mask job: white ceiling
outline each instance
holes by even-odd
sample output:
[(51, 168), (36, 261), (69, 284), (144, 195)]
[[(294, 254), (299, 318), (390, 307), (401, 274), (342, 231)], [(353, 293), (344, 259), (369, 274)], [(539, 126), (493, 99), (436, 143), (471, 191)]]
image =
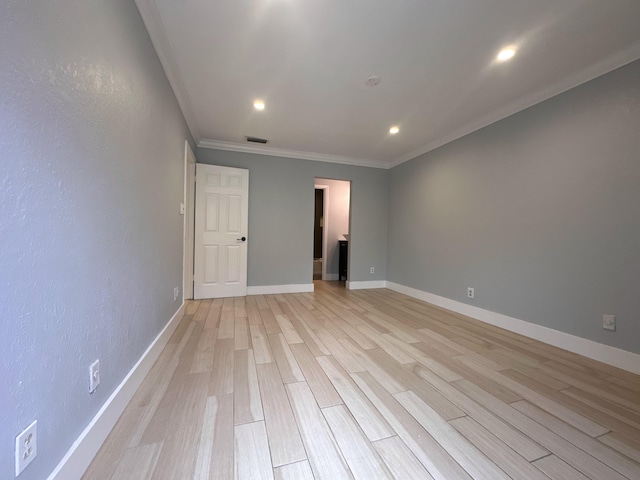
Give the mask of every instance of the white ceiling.
[[(155, 0), (135, 0), (198, 145), (231, 150), (265, 152), (278, 155), (389, 168), (640, 57), (640, 0)], [(518, 53), (510, 62), (498, 63), (493, 59), (505, 45), (517, 45)], [(263, 148), (245, 142), (245, 135), (270, 139)], [(364, 81), (373, 74), (382, 78), (380, 85), (369, 88)], [(266, 101), (264, 112), (253, 110), (254, 99)], [(401, 132), (392, 137), (388, 132), (391, 125), (398, 125)]]

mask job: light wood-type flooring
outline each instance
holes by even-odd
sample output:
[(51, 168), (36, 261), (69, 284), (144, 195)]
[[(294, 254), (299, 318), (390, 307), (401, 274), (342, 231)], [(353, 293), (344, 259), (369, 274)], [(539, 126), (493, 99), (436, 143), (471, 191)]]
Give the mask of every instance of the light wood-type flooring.
[(609, 480), (640, 479), (640, 377), (387, 290), (345, 291), (338, 282), (316, 282), (315, 293), (254, 296), (189, 302), (179, 327), (84, 476), (88, 479), (126, 479), (267, 479), (294, 480), (319, 479), (436, 479)]

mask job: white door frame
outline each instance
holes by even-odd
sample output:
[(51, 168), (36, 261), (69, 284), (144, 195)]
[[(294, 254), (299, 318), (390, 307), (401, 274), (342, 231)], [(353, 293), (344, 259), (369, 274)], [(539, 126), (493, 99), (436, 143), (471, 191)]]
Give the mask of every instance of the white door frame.
[(322, 250), (323, 254), (322, 259), (322, 280), (327, 280), (327, 254), (328, 232), (328, 208), (329, 185), (314, 185), (315, 189), (319, 189), (323, 190), (323, 227)]
[(195, 167), (196, 161), (195, 156), (188, 141), (185, 140), (184, 167), (184, 192), (183, 205), (184, 211), (183, 234), (183, 301), (186, 299), (193, 299), (193, 285), (194, 247), (194, 220), (195, 212), (194, 208), (195, 194)]

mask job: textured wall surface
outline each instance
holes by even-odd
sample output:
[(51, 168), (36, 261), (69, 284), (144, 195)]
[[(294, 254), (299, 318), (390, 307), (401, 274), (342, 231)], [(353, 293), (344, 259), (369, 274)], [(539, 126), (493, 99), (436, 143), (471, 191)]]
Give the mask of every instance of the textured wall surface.
[(325, 220), (325, 228), (327, 228), (327, 250), (324, 254), (324, 261), (327, 262), (326, 270), (327, 274), (337, 276), (339, 272), (339, 240), (345, 240), (344, 235), (349, 233), (350, 188), (350, 183), (345, 181), (326, 179), (315, 179), (315, 185), (323, 185), (329, 188), (325, 190), (327, 209), (324, 216)]
[[(635, 62), (391, 170), (390, 183), (388, 280), (640, 354), (640, 62)], [(618, 322), (617, 333), (602, 330), (602, 314), (616, 314)], [(476, 287), (476, 299), (466, 299), (466, 286)]]
[[(314, 184), (317, 177), (351, 181), (350, 281), (385, 280), (386, 274), (388, 171), (379, 169), (207, 149), (199, 148), (197, 152), (198, 162), (250, 169), (248, 257), (248, 286), (299, 284), (308, 284), (312, 282), (313, 244)], [(370, 265), (375, 267), (375, 275), (368, 274)]]
[[(184, 139), (190, 138), (176, 101), (132, 0), (41, 2), (4, 0), (0, 9), (0, 479), (14, 478), (14, 437), (34, 420), (38, 419), (38, 456), (19, 478), (41, 480), (47, 477), (113, 391), (178, 308), (181, 300), (173, 301), (172, 288), (182, 283), (182, 221), (178, 208), (182, 198)], [(101, 362), (101, 384), (93, 396), (88, 393), (88, 366), (98, 357)]]

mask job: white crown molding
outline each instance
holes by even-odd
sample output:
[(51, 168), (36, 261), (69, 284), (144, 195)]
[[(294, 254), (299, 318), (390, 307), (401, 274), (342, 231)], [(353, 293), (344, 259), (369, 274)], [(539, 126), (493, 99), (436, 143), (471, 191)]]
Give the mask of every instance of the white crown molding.
[(196, 144), (200, 141), (200, 135), (187, 92), (185, 88), (170, 45), (166, 35), (165, 29), (159, 12), (154, 0), (134, 0), (149, 36), (171, 87), (177, 100), (190, 132)]
[(586, 68), (570, 75), (551, 85), (520, 98), (469, 123), (450, 134), (436, 139), (421, 147), (397, 158), (388, 163), (388, 168), (392, 168), (485, 127), (505, 118), (596, 78), (632, 62), (640, 58), (640, 42), (636, 42), (629, 47), (592, 64)]
[(470, 122), (453, 132), (433, 140), (419, 148), (393, 159), (388, 162), (354, 158), (311, 152), (289, 150), (206, 139), (201, 139), (191, 104), (182, 80), (159, 12), (154, 0), (134, 0), (169, 82), (173, 90), (194, 140), (199, 147), (307, 160), (386, 169), (392, 168), (496, 122), (625, 65), (640, 58), (640, 41), (597, 62), (578, 72), (567, 76), (558, 82), (527, 95)]
[(387, 288), (406, 295), (476, 319), (507, 330), (583, 356), (640, 375), (640, 355), (635, 353), (624, 350), (536, 324), (487, 310), (399, 284), (392, 282), (387, 282)]
[(137, 362), (103, 405), (49, 476), (47, 480), (65, 480), (81, 478), (134, 395), (169, 341), (181, 320), (184, 312), (185, 302), (179, 308), (162, 330), (152, 342)]
[(367, 167), (374, 168), (388, 169), (389, 165), (386, 163), (363, 159), (358, 159), (333, 155), (310, 152), (297, 151), (263, 146), (249, 145), (232, 142), (219, 141), (207, 139), (204, 139), (198, 142), (198, 147), (212, 149), (273, 156), (298, 159), (325, 162)]

